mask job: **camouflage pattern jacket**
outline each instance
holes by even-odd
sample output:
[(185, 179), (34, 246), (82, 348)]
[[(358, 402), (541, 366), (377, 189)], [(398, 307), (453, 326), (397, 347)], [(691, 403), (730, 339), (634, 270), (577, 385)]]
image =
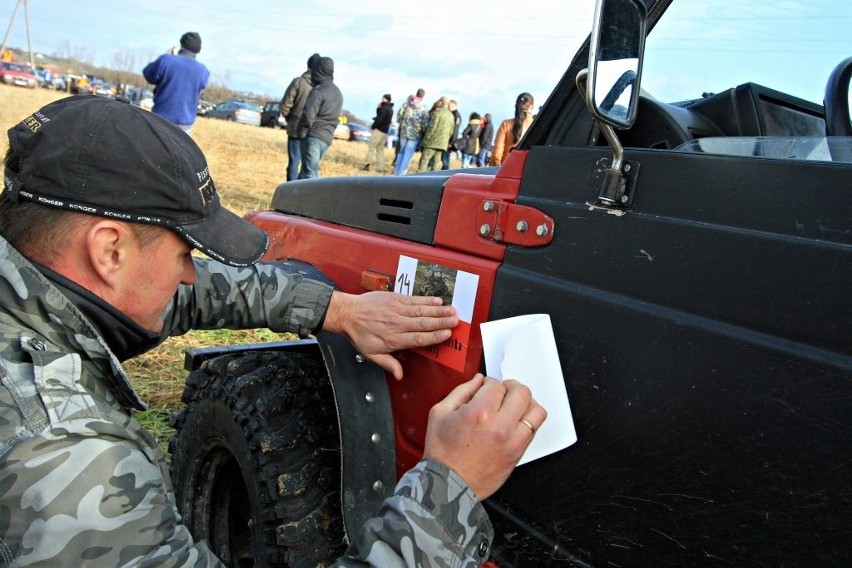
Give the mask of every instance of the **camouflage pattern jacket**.
[(399, 135), (400, 139), (418, 140), (421, 138), (429, 123), (429, 114), (421, 99), (413, 95), (411, 95), (397, 113), (397, 119), (399, 123)]
[[(4, 240), (0, 239), (0, 412), (0, 566), (222, 566), (203, 542), (194, 542), (177, 511), (166, 462), (152, 435), (130, 417), (130, 409), (145, 408), (117, 359), (89, 321), (39, 271)], [(484, 510), (460, 479), (441, 465), (424, 462), (400, 481), (395, 496), (388, 499), (382, 512), (355, 539), (342, 564), (351, 567), (375, 561), (381, 566), (468, 566), (483, 561), (493, 534)], [(163, 336), (181, 334), (191, 329), (264, 327), (307, 335), (319, 325), (331, 295), (330, 287), (270, 265), (238, 269), (198, 259), (196, 285), (180, 287), (168, 311)]]

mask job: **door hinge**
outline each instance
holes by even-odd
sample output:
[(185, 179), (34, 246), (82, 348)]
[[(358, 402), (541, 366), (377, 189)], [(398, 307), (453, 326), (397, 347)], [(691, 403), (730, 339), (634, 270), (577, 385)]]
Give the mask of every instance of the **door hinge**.
[(530, 247), (544, 246), (551, 243), (555, 226), (552, 218), (541, 211), (532, 207), (491, 199), (485, 199), (481, 203), (477, 217), (476, 227), (480, 236), (497, 242)]

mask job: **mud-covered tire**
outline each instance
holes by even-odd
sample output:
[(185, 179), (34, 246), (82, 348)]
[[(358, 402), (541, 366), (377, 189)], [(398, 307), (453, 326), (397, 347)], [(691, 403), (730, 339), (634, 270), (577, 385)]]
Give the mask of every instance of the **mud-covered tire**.
[(170, 444), (172, 474), (178, 507), (195, 539), (204, 540), (227, 565), (238, 567), (295, 566), (325, 566), (344, 550), (344, 534), (340, 503), (340, 441), (332, 391), (321, 359), (311, 354), (282, 352), (253, 352), (221, 356), (207, 361), (189, 376), (183, 396), (184, 410), (174, 415), (171, 423), (177, 431)]

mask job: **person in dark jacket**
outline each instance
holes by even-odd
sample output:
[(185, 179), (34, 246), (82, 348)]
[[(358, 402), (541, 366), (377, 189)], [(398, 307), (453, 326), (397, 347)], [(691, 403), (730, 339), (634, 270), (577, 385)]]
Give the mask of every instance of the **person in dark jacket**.
[(371, 126), (371, 136), (365, 160), (366, 163), (363, 170), (368, 172), (372, 163), (370, 159), (371, 154), (375, 154), (377, 166), (377, 171), (384, 172), (384, 152), (387, 142), (388, 135), (394, 114), (393, 105), (390, 94), (385, 94), (376, 110), (376, 115)]
[(453, 115), (454, 123), (454, 127), (452, 135), (449, 141), (447, 150), (443, 152), (441, 157), (442, 161), (442, 170), (448, 170), (450, 167), (450, 159), (453, 152), (459, 150), (455, 145), (456, 140), (458, 139), (460, 127), (462, 120), (461, 114), (458, 110), (458, 105), (456, 100), (449, 100), (448, 108)]
[(332, 143), (334, 131), (339, 121), (343, 103), (342, 93), (333, 81), (334, 63), (330, 57), (320, 57), (316, 67), (311, 70), (313, 87), (308, 95), (299, 125), (299, 135), (301, 139), (301, 167), (298, 179), (318, 178), (319, 163)]
[(494, 130), (492, 121), (492, 117), (490, 113), (486, 113), (482, 118), (479, 136), (479, 150), (476, 162), (477, 167), (483, 167), (488, 165), (493, 147)]
[(176, 55), (170, 50), (145, 66), (142, 73), (147, 82), (154, 85), (154, 102), (152, 111), (180, 127), (185, 132), (191, 135), (193, 125), (196, 118), (198, 101), (201, 92), (207, 85), (210, 73), (204, 65), (195, 59), (201, 48), (201, 38), (197, 32), (186, 32), (180, 39), (180, 48)]
[(306, 71), (292, 80), (282, 96), (280, 114), (285, 119), (288, 139), (287, 145), (288, 155), (288, 164), (286, 176), (287, 181), (296, 180), (298, 176), (301, 163), (301, 141), (299, 137), (299, 124), (308, 95), (312, 87), (311, 70), (317, 64), (320, 57), (319, 53), (315, 53), (308, 58)]
[(458, 148), (462, 155), (462, 168), (475, 167), (475, 160), (479, 151), (479, 137), (481, 130), (481, 116), (474, 111), (470, 116), (468, 124), (462, 134), (460, 147)]

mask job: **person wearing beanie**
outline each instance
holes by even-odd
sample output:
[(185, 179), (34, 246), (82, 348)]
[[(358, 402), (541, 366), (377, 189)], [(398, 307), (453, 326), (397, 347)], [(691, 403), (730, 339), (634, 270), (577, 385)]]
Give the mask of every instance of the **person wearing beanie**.
[(306, 100), (304, 110), (299, 122), (299, 136), (301, 143), (301, 166), (298, 179), (318, 178), (319, 163), (332, 143), (334, 131), (339, 122), (343, 103), (342, 93), (333, 81), (334, 63), (330, 57), (320, 57), (315, 67), (311, 70), (313, 86)]
[(180, 37), (180, 48), (176, 54), (169, 52), (160, 56), (144, 67), (142, 73), (147, 82), (154, 85), (154, 101), (152, 111), (175, 124), (190, 135), (196, 118), (198, 101), (201, 92), (207, 85), (210, 74), (208, 69), (195, 58), (201, 50), (202, 42), (200, 35), (196, 32), (187, 32)]
[(314, 53), (308, 58), (306, 71), (292, 80), (286, 89), (281, 100), (280, 114), (286, 120), (288, 164), (286, 172), (286, 181), (297, 180), (301, 164), (301, 141), (299, 137), (299, 124), (308, 95), (312, 87), (311, 71), (317, 64), (320, 58), (319, 53)]
[(182, 48), (196, 55), (201, 52), (201, 36), (196, 32), (186, 32), (180, 39), (180, 44)]
[(372, 153), (376, 156), (377, 172), (384, 173), (384, 152), (387, 142), (388, 135), (394, 114), (393, 105), (391, 101), (391, 94), (384, 94), (376, 110), (376, 114), (371, 127), (371, 136), (365, 159), (366, 163), (362, 170), (369, 171), (372, 163), (370, 158)]
[[(178, 511), (167, 461), (154, 438), (132, 415), (146, 407), (127, 375), (123, 362), (191, 329), (268, 329), (308, 335), (321, 329), (348, 337), (357, 351), (400, 380), (404, 369), (392, 352), (446, 341), (458, 320), (455, 309), (432, 297), (406, 296), (387, 291), (347, 294), (285, 263), (262, 259), (270, 243), (267, 233), (222, 206), (205, 157), (194, 141), (168, 120), (123, 101), (84, 95), (61, 98), (30, 114), (9, 130), (0, 208), (0, 401), (2, 405), (0, 467), (0, 546), (4, 566), (224, 566), (232, 559), (215, 557), (229, 546), (194, 539)], [(482, 502), (504, 483), (547, 415), (518, 381), (500, 381), (477, 374), (438, 403), (429, 417), (423, 459), (405, 474), (372, 519), (360, 527), (349, 527), (351, 542), (339, 566), (428, 566), (473, 566), (485, 563), (495, 533)], [(190, 254), (196, 247), (206, 254), (205, 259)]]

